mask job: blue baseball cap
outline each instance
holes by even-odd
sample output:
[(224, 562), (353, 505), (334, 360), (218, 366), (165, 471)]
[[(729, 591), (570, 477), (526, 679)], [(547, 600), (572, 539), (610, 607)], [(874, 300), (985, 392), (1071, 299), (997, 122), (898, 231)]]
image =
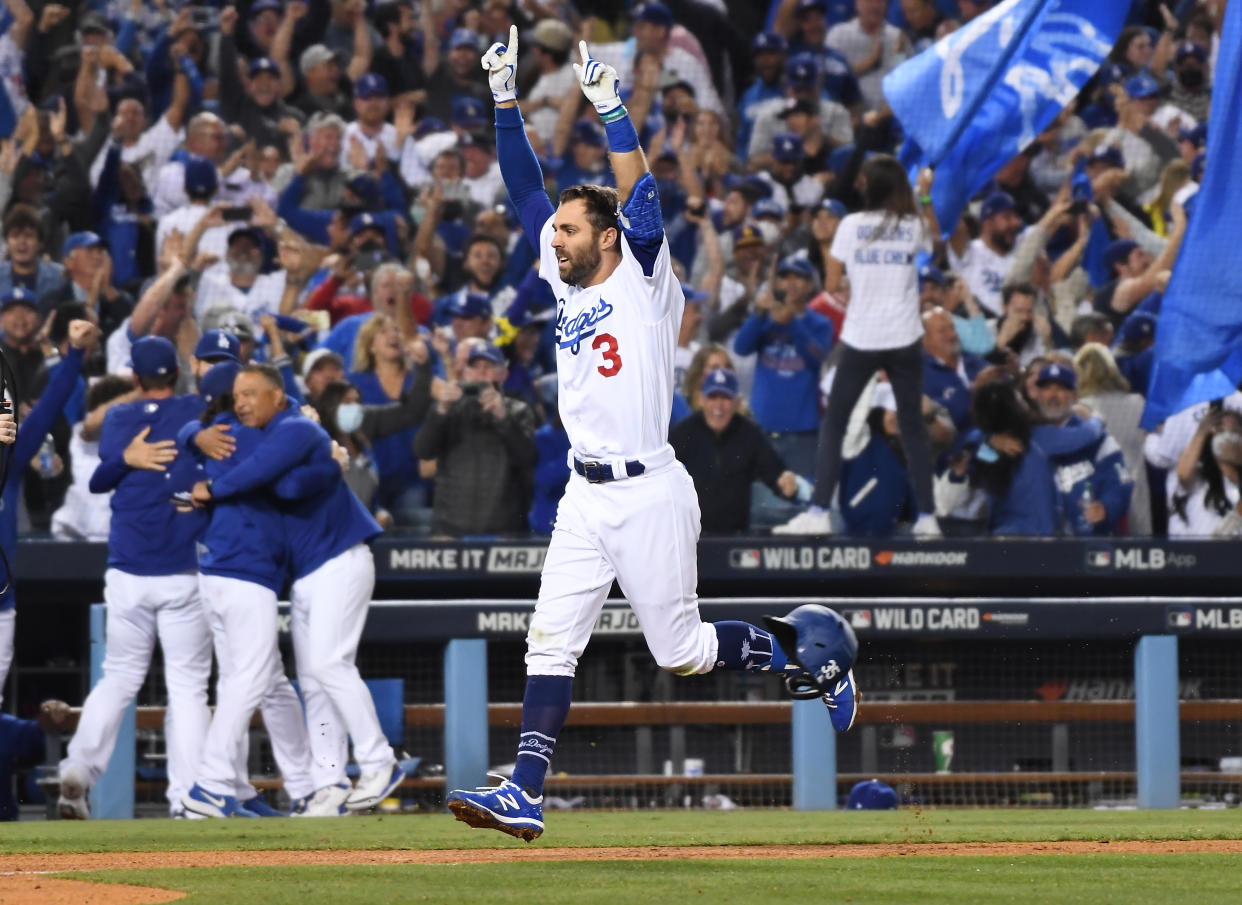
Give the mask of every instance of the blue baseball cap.
[(785, 67), (785, 77), (792, 87), (799, 88), (807, 88), (814, 87), (818, 82), (820, 74), (818, 62), (813, 54), (806, 52), (802, 52), (790, 57)]
[(1208, 52), (1206, 48), (1200, 44), (1187, 40), (1179, 44), (1175, 54), (1175, 62), (1179, 63), (1189, 57), (1193, 57), (1201, 62), (1205, 62), (1208, 58)]
[(493, 314), (490, 299), (482, 293), (465, 293), (455, 297), (448, 307), (448, 312), (451, 317), (471, 318), (480, 317), (489, 317)]
[(943, 273), (937, 266), (930, 264), (926, 264), (919, 269), (918, 276), (920, 286), (924, 283), (931, 282), (941, 286), (945, 286), (945, 278)]
[(20, 286), (14, 286), (0, 297), (0, 312), (16, 305), (24, 305), (36, 311), (38, 310), (38, 300), (34, 293)]
[(1006, 211), (1013, 211), (1015, 207), (1014, 199), (1006, 192), (997, 192), (989, 196), (983, 203), (980, 212), (980, 219), (984, 220)]
[(1091, 151), (1087, 159), (1087, 164), (1103, 163), (1119, 168), (1124, 168), (1124, 158), (1120, 149), (1116, 146), (1105, 144), (1099, 144)]
[(1102, 65), (1098, 71), (1097, 78), (1101, 85), (1109, 85), (1127, 80), (1128, 70), (1123, 64), (1113, 62)]
[(773, 137), (773, 156), (775, 160), (783, 162), (798, 161), (802, 160), (805, 155), (802, 137), (794, 133), (781, 133)]
[(1036, 382), (1036, 386), (1043, 386), (1050, 383), (1055, 383), (1072, 390), (1077, 390), (1077, 376), (1073, 368), (1055, 362), (1045, 365), (1040, 371)]
[(1207, 137), (1207, 122), (1200, 122), (1188, 129), (1183, 129), (1179, 130), (1178, 138), (1182, 141), (1186, 141), (1198, 148), (1202, 149), (1206, 145)]
[(449, 48), (454, 49), (461, 46), (469, 46), (476, 50), (480, 50), (478, 34), (471, 29), (458, 27), (452, 32), (449, 42)]
[(1115, 345), (1131, 344), (1155, 337), (1157, 319), (1156, 316), (1148, 312), (1139, 311), (1132, 314), (1123, 322), (1117, 334)]
[(491, 343), (473, 344), (467, 358), (467, 363), (471, 363), (479, 359), (484, 359), (494, 364), (503, 365), (506, 363), (503, 352), (498, 347)]
[(844, 203), (837, 199), (827, 198), (822, 201), (820, 205), (820, 209), (828, 212), (840, 219), (848, 215), (848, 209)]
[(599, 147), (604, 145), (605, 141), (604, 136), (589, 120), (582, 119), (575, 122), (572, 127), (570, 139), (571, 143), (580, 143)]
[(736, 398), (739, 392), (739, 379), (732, 370), (717, 368), (707, 373), (703, 380), (701, 391), (704, 397), (715, 395), (723, 395), (729, 398)]
[(384, 76), (372, 72), (368, 72), (359, 77), (355, 85), (355, 97), (363, 99), (382, 96), (386, 98), (389, 94), (388, 84)]
[(218, 176), (215, 164), (205, 157), (197, 155), (190, 155), (184, 165), (184, 188), (187, 194), (193, 196), (211, 195), (215, 193), (218, 187)]
[(1108, 273), (1112, 275), (1114, 266), (1127, 260), (1132, 252), (1140, 246), (1134, 239), (1117, 239), (1108, 244), (1103, 253), (1102, 261)]
[(814, 267), (807, 257), (797, 254), (791, 254), (781, 260), (777, 269), (777, 277), (793, 274), (812, 281), (816, 280), (816, 273)]
[(206, 361), (221, 361), (226, 360), (240, 362), (240, 342), (237, 337), (230, 333), (219, 329), (213, 329), (204, 332), (197, 344), (194, 351), (195, 358)]
[(282, 11), (283, 7), (279, 0), (256, 0), (249, 9), (249, 16), (252, 18), (265, 10)]
[(359, 173), (346, 182), (346, 188), (366, 206), (373, 209), (381, 207), (381, 190), (380, 183), (373, 176), (363, 173)]
[(671, 27), (675, 22), (671, 11), (664, 3), (653, 0), (653, 2), (644, 3), (634, 11), (634, 21), (642, 21), (667, 27)]
[(486, 115), (482, 102), (477, 98), (466, 96), (458, 96), (453, 98), (451, 105), (451, 114), (453, 123), (464, 128), (484, 124)]
[(876, 810), (895, 809), (899, 806), (895, 790), (890, 786), (876, 779), (856, 783), (851, 789), (847, 801), (846, 808), (852, 810)]
[(363, 213), (357, 215), (350, 220), (350, 239), (354, 238), (363, 231), (374, 229), (384, 233), (386, 241), (386, 231), (382, 222), (372, 213)]
[(1125, 82), (1125, 92), (1131, 99), (1144, 99), (1156, 96), (1160, 91), (1160, 86), (1154, 77), (1145, 72), (1141, 72)]
[(415, 140), (420, 139), (430, 134), (440, 132), (447, 131), (448, 127), (443, 121), (435, 117), (429, 117), (420, 120), (415, 128), (414, 135)]
[(81, 231), (70, 234), (66, 239), (62, 248), (62, 258), (78, 248), (99, 247), (104, 245), (102, 238), (93, 231)]
[(752, 50), (753, 54), (766, 53), (785, 53), (788, 48), (788, 44), (784, 36), (771, 32), (762, 32), (753, 39)]
[(774, 199), (770, 198), (767, 198), (756, 201), (752, 208), (752, 216), (757, 218), (764, 217), (774, 217), (779, 219), (783, 219), (786, 212), (784, 206)]
[(133, 343), (131, 350), (131, 364), (134, 373), (140, 376), (162, 376), (176, 373), (179, 369), (176, 349), (172, 342), (166, 338), (158, 336), (145, 336)]
[(692, 285), (685, 283), (681, 283), (680, 285), (685, 301), (696, 303), (710, 299), (710, 293), (705, 292), (695, 289)]
[(827, 0), (799, 0), (797, 7), (797, 13), (801, 14), (808, 11), (815, 10), (826, 13), (828, 9), (828, 4)]
[(209, 404), (224, 394), (232, 391), (236, 377), (240, 370), (241, 366), (239, 362), (232, 360), (222, 360), (210, 367), (199, 382), (199, 394), (205, 403)]
[(281, 74), (279, 67), (273, 60), (267, 57), (260, 57), (253, 60), (249, 66), (249, 74), (251, 78), (263, 73), (267, 73), (275, 76), (279, 78)]

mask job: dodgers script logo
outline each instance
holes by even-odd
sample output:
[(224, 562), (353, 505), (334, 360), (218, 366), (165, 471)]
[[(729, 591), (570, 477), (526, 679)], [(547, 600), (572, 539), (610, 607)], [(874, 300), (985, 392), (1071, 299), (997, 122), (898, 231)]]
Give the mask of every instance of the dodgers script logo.
[(567, 318), (564, 312), (564, 301), (561, 301), (557, 322), (557, 341), (560, 349), (569, 349), (575, 356), (580, 352), (581, 341), (595, 335), (598, 324), (613, 312), (613, 306), (605, 300), (601, 298), (595, 306), (581, 312), (572, 318)]

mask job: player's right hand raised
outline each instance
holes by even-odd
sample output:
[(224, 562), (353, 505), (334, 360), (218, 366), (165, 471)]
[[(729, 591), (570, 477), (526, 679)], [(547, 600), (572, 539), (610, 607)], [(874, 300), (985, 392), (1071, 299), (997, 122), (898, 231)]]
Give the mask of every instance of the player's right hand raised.
[(495, 103), (499, 103), (516, 100), (516, 73), (518, 46), (518, 30), (516, 25), (511, 25), (508, 45), (500, 42), (494, 43), (481, 58), (481, 67), (489, 73), (489, 83)]

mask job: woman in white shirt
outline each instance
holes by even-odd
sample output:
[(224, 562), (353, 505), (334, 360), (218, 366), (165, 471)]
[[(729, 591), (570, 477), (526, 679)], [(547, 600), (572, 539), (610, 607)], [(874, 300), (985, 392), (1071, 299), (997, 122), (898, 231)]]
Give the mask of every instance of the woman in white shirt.
[(1168, 531), (1170, 537), (1230, 537), (1242, 534), (1242, 515), (1240, 511), (1239, 471), (1242, 466), (1242, 417), (1236, 411), (1213, 408), (1201, 420), (1198, 429), (1178, 460), (1176, 472), (1178, 483), (1171, 502)]
[(864, 210), (841, 219), (826, 261), (824, 287), (829, 294), (838, 290), (843, 274), (848, 275), (851, 301), (841, 334), (839, 358), (819, 436), (815, 489), (811, 508), (772, 532), (782, 534), (829, 534), (828, 510), (840, 476), (842, 443), (851, 411), (874, 372), (884, 369), (896, 399), (900, 435), (920, 513), (913, 532), (922, 535), (938, 535), (932, 487), (932, 458), (922, 410), (923, 354), (918, 282), (918, 256), (932, 251), (936, 224), (924, 222), (903, 168), (892, 155), (874, 155), (862, 167)]

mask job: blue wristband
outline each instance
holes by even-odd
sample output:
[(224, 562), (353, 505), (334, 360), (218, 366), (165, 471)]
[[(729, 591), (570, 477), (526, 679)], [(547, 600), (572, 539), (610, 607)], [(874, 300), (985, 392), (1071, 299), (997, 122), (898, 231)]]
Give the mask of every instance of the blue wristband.
[(640, 146), (637, 132), (632, 121), (624, 107), (620, 108), (621, 115), (605, 123), (605, 130), (612, 153), (624, 153), (638, 150)]

